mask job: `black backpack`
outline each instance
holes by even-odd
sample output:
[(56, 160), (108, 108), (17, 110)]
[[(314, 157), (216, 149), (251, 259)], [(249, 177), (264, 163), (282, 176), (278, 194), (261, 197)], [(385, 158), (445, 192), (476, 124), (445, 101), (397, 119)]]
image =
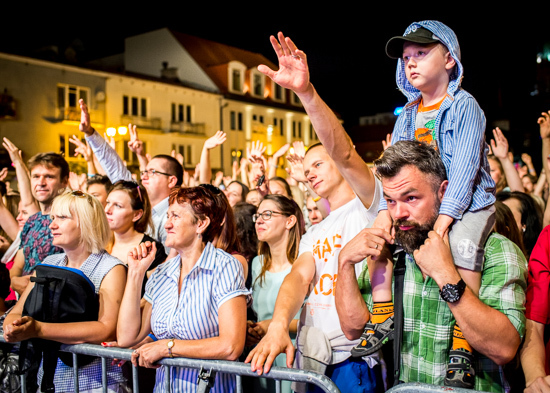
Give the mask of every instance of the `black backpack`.
[[(35, 268), (36, 277), (30, 277), (34, 285), (25, 302), (22, 315), (31, 317), (40, 322), (59, 323), (97, 321), (99, 313), (99, 299), (95, 291), (95, 287), (89, 278), (85, 276), (83, 272), (77, 269), (41, 264)], [(49, 340), (39, 339), (30, 339), (34, 354), (31, 362), (42, 360), (44, 374), (42, 379), (41, 392), (55, 392), (53, 381), (58, 357), (68, 366), (73, 366), (73, 358), (71, 353), (59, 351), (61, 343)], [(21, 342), (19, 361), (19, 369), (25, 371), (23, 365), (29, 356), (27, 350), (28, 341)], [(91, 363), (96, 357), (82, 355), (78, 355), (78, 366), (81, 367)]]

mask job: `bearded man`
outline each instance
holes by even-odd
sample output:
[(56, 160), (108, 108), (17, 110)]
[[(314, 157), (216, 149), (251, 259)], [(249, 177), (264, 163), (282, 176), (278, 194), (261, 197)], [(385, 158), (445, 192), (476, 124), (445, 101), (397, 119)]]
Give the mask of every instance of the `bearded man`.
[(394, 251), (402, 249), (406, 254), (403, 299), (403, 313), (404, 317), (399, 380), (403, 382), (419, 382), (443, 386), (453, 333), (453, 325), (458, 322), (464, 336), (477, 353), (475, 367), (477, 371), (475, 390), (504, 392), (508, 385), (501, 367), (514, 358), (523, 337), (525, 329), (524, 302), (525, 296), (527, 264), (523, 254), (513, 242), (498, 234), (492, 233), (485, 244), (485, 262), (482, 274), (482, 284), (478, 296), (465, 285), (454, 263), (446, 235), (442, 238), (432, 230), (448, 183), (444, 167), (438, 151), (426, 144), (415, 141), (401, 141), (388, 148), (374, 164), (383, 186), (383, 194), (394, 223), (394, 235), (378, 228), (365, 228), (340, 251), (338, 266), (338, 289), (335, 294), (336, 306), (342, 329), (347, 338), (351, 340), (361, 336), (372, 309), (371, 284), (366, 263), (358, 280), (354, 274), (354, 265), (362, 262), (390, 264), (396, 260)]

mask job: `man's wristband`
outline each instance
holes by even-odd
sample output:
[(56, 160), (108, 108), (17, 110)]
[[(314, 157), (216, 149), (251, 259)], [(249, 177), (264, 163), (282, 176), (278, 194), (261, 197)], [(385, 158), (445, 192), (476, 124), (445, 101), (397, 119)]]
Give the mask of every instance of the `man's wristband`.
[(150, 337), (153, 341), (157, 341), (158, 340), (152, 332), (149, 334), (148, 333), (148, 337)]
[(318, 202), (321, 198), (321, 196), (318, 196), (314, 198), (313, 199), (314, 202)]

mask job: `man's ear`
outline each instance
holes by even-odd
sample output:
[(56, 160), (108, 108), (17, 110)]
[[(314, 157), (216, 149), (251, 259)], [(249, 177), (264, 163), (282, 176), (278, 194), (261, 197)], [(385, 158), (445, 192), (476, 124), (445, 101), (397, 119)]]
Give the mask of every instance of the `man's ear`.
[(170, 176), (169, 179), (169, 183), (168, 187), (171, 189), (175, 187), (176, 187), (177, 183), (177, 177), (175, 176)]
[(442, 182), (438, 190), (437, 194), (440, 201), (442, 200), (449, 182), (447, 181), (449, 180), (446, 180)]

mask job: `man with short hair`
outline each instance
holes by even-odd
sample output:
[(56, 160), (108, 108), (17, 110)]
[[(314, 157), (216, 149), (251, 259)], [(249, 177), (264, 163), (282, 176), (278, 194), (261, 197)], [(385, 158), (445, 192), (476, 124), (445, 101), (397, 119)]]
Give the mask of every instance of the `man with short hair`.
[[(251, 363), (251, 371), (268, 372), (276, 356), (283, 352), (287, 354), (287, 367), (293, 367), (294, 347), (289, 335), (289, 323), (302, 307), (296, 342), (297, 346), (295, 368), (319, 372), (331, 378), (341, 391), (352, 392), (359, 388), (361, 392), (376, 392), (380, 380), (375, 359), (352, 359), (350, 351), (359, 340), (348, 340), (341, 330), (334, 302), (334, 297), (337, 279), (337, 258), (342, 246), (373, 221), (376, 216), (381, 194), (380, 183), (356, 151), (350, 139), (338, 119), (319, 96), (310, 82), (305, 54), (297, 49), (293, 42), (279, 33), (278, 38), (271, 37), (271, 43), (279, 59), (279, 70), (276, 72), (263, 65), (258, 69), (283, 87), (294, 91), (300, 99), (322, 144), (311, 145), (306, 152), (303, 160), (304, 174), (312, 190), (330, 204), (330, 214), (319, 223), (310, 227), (300, 242), (299, 258), (293, 263), (291, 271), (285, 278), (279, 290), (272, 319), (265, 336), (250, 353), (245, 361)], [(312, 387), (293, 386), (295, 391), (304, 391)], [(357, 266), (357, 275), (361, 270), (361, 266)]]
[[(438, 152), (424, 142), (412, 141), (400, 141), (389, 147), (375, 163), (376, 171), (382, 182), (384, 195), (393, 222), (394, 236), (380, 228), (370, 228), (362, 231), (342, 249), (339, 256), (338, 285), (336, 304), (343, 332), (350, 339), (360, 337), (372, 309), (372, 289), (367, 264), (357, 281), (355, 274), (355, 264), (362, 263), (367, 258), (381, 264), (393, 263), (396, 258), (392, 253), (393, 241), (404, 249), (406, 267), (404, 279), (403, 310), (404, 317), (401, 353), (400, 381), (443, 385), (455, 320), (460, 325), (464, 336), (477, 352), (475, 390), (503, 392), (507, 386), (501, 367), (515, 357), (525, 331), (524, 303), (527, 273), (527, 263), (520, 249), (508, 239), (496, 233), (492, 233), (485, 244), (485, 262), (482, 272), (482, 284), (478, 297), (463, 281), (453, 261), (447, 237), (441, 238), (433, 229), (448, 182), (443, 164)], [(469, 372), (466, 366), (465, 378)]]
[[(166, 232), (164, 226), (166, 222), (168, 206), (168, 198), (172, 189), (183, 184), (183, 168), (177, 160), (169, 155), (157, 155), (148, 162), (144, 161), (144, 154), (141, 150), (143, 145), (137, 138), (135, 127), (130, 126), (132, 139), (129, 143), (133, 149), (139, 149), (136, 153), (140, 159), (141, 179), (150, 199), (152, 208), (152, 217), (155, 233), (151, 235), (164, 245), (166, 238)], [(81, 98), (79, 102), (81, 110), (81, 118), (80, 131), (85, 132), (85, 137), (102, 167), (113, 184), (120, 180), (133, 181), (132, 175), (118, 154), (91, 126), (90, 118), (87, 106)], [(171, 249), (164, 246), (167, 256)]]
[(49, 227), (51, 221), (49, 213), (52, 204), (55, 197), (64, 191), (68, 184), (69, 172), (69, 166), (64, 157), (56, 153), (51, 152), (47, 153), (40, 153), (32, 157), (28, 162), (28, 167), (30, 174), (31, 193), (39, 204), (41, 211), (29, 217), (22, 230), (20, 248), (15, 257), (14, 263), (10, 271), (11, 285), (14, 290), (20, 294), (25, 290), (35, 266), (41, 263), (46, 256), (62, 252), (60, 248), (52, 245), (52, 236)]

